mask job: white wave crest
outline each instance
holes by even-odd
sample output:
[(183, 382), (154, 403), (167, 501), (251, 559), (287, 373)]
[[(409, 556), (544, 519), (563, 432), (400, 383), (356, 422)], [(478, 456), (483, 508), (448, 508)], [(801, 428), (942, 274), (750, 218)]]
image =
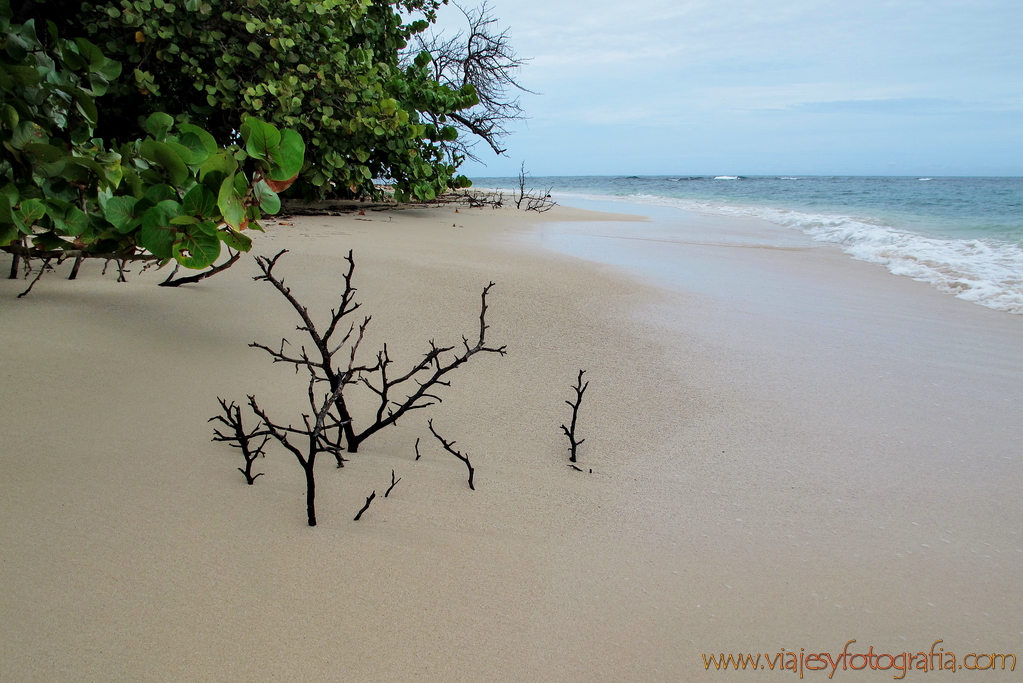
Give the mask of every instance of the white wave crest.
[(717, 180), (737, 180), (741, 178), (738, 176), (716, 176), (712, 179)]
[(865, 219), (840, 215), (813, 214), (769, 207), (720, 205), (708, 202), (660, 197), (651, 195), (635, 195), (628, 197), (590, 196), (590, 198), (667, 206), (698, 212), (758, 218), (801, 231), (818, 241), (835, 243), (855, 259), (883, 265), (892, 273), (930, 283), (941, 291), (990, 308), (1016, 314), (1023, 314), (1023, 245), (988, 239), (958, 239), (933, 237), (898, 229)]

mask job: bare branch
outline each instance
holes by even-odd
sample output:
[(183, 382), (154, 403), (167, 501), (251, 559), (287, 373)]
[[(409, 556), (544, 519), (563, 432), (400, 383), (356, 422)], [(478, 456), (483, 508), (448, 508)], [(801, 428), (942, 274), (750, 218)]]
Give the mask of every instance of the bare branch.
[[(262, 274), (253, 279), (271, 283), (290, 304), (303, 322), (295, 329), (306, 334), (316, 350), (285, 353), (286, 338), (277, 349), (255, 342), (249, 345), (267, 352), (274, 362), (288, 363), (307, 372), (306, 399), (310, 408), (298, 426), (276, 422), (261, 408), (254, 396), (249, 396), (249, 406), (262, 423), (250, 433), (243, 429), (237, 408), (221, 402), (226, 416), (215, 418), (239, 431), (234, 436), (219, 434), (225, 440), (241, 441), (239, 433), (250, 439), (259, 436), (275, 440), (295, 456), (305, 473), (307, 484), (307, 509), (310, 526), (316, 526), (314, 465), (317, 454), (327, 453), (335, 457), (339, 468), (344, 464), (343, 451), (357, 452), (360, 444), (378, 431), (395, 423), (408, 412), (439, 403), (438, 388), (451, 385), (446, 376), (478, 353), (506, 354), (506, 347), (487, 345), (488, 295), (495, 283), (489, 283), (481, 293), (478, 333), (474, 342), (463, 336), (461, 349), (454, 354), (455, 346), (439, 346), (431, 339), (428, 350), (411, 369), (394, 377), (388, 345), (383, 345), (372, 364), (360, 363), (357, 357), (371, 318), (366, 317), (360, 326), (349, 325), (338, 341), (329, 340), (339, 330), (345, 330), (340, 321), (360, 307), (354, 298), (353, 276), (355, 265), (350, 251), (340, 305), (332, 310), (326, 333), (320, 333), (308, 309), (296, 297), (274, 270), (285, 250), (270, 258), (259, 256), (256, 260)], [(356, 433), (345, 393), (353, 387), (365, 387), (375, 399), (375, 420)], [(469, 484), (473, 489), (473, 469), (467, 457), (453, 451), (469, 468)], [(392, 470), (392, 481), (385, 498), (399, 480)], [(391, 399), (395, 393), (406, 395), (404, 399)], [(417, 438), (416, 455), (420, 457)]]
[[(252, 485), (256, 479), (264, 473), (252, 474), (252, 465), (257, 458), (265, 455), (264, 449), (270, 438), (268, 431), (260, 429), (264, 425), (260, 421), (252, 431), (246, 431), (244, 426), (240, 408), (232, 401), (229, 405), (225, 400), (218, 397), (218, 401), (224, 414), (211, 417), (208, 422), (219, 421), (231, 429), (234, 434), (224, 434), (215, 428), (213, 441), (227, 442), (232, 446), (241, 450), (246, 464), (244, 469), (238, 468), (244, 475), (248, 484)], [(262, 442), (256, 445), (255, 440), (262, 436)]]
[(468, 472), (468, 485), (471, 490), (475, 490), (473, 482), (474, 474), (474, 469), (471, 464), (467, 455), (463, 455), (460, 451), (452, 449), (456, 442), (448, 442), (433, 429), (432, 419), (428, 421), (428, 427), (433, 434), (441, 443), (445, 450), (446, 450), (460, 460), (466, 465)]
[[(465, 17), (468, 27), (449, 38), (437, 33), (417, 34), (404, 58), (409, 61), (422, 52), (430, 53), (434, 77), (441, 83), (457, 91), (468, 85), (474, 89), (479, 102), (475, 106), (447, 115), (446, 119), (434, 117), (433, 123), (439, 125), (450, 122), (463, 132), (485, 142), (496, 155), (506, 152), (499, 142), (509, 134), (508, 126), (515, 121), (525, 119), (518, 97), (514, 96), (515, 91), (533, 93), (516, 81), (516, 73), (528, 60), (517, 57), (513, 48), (509, 31), (500, 29), (487, 1), (472, 10), (456, 4)], [(461, 134), (456, 141), (444, 143), (451, 154), (479, 161), (473, 150), (477, 142)]]
[(577, 460), (577, 449), (579, 445), (583, 443), (585, 439), (577, 440), (575, 432), (577, 421), (578, 411), (582, 401), (583, 394), (588, 386), (589, 382), (583, 383), (584, 370), (579, 370), (577, 381), (576, 385), (572, 387), (576, 393), (576, 399), (574, 404), (570, 401), (565, 401), (572, 409), (571, 427), (567, 427), (563, 424), (561, 428), (569, 440), (570, 444), (570, 462), (575, 463)]
[(526, 180), (529, 175), (525, 170), (523, 161), (518, 175), (518, 190), (513, 193), (513, 199), (517, 208), (521, 208), (524, 201), (526, 202), (525, 210), (530, 211), (536, 211), (540, 213), (548, 211), (558, 204), (551, 198), (552, 186), (545, 190), (536, 191), (532, 188), (526, 191)]
[(369, 497), (368, 496), (364, 505), (359, 511), (355, 517), (353, 521), (359, 521), (362, 515), (369, 507), (376, 494), (374, 490)]
[(241, 253), (228, 248), (229, 260), (218, 266), (214, 266), (207, 270), (191, 276), (173, 279), (178, 269), (176, 265), (170, 276), (164, 281), (158, 284), (159, 286), (166, 287), (176, 287), (185, 284), (195, 283), (212, 276), (229, 268), (240, 258)]
[[(430, 390), (436, 386), (448, 386), (445, 376), (465, 363), (477, 353), (496, 353), (502, 356), (506, 354), (506, 346), (492, 347), (486, 345), (486, 332), (489, 327), (486, 323), (487, 295), (495, 283), (491, 282), (482, 290), (479, 335), (475, 345), (471, 346), (463, 337), (464, 351), (445, 362), (440, 358), (454, 347), (439, 347), (431, 340), (429, 350), (420, 362), (404, 375), (395, 379), (387, 379), (385, 370), (390, 361), (385, 347), (378, 357), (380, 382), (374, 385), (370, 378), (372, 373), (364, 373), (359, 379), (362, 385), (372, 390), (379, 398), (376, 422), (354, 436), (355, 449), (351, 448), (353, 439), (349, 438), (349, 452), (356, 452), (359, 443), (383, 428), (394, 424), (406, 413), (441, 402), (440, 398)], [(389, 399), (391, 389), (410, 381), (415, 381), (419, 387), (400, 402)], [(420, 373), (429, 373), (419, 379)]]
[(385, 498), (388, 497), (390, 492), (401, 479), (402, 478), (395, 478), (395, 472), (392, 468), (391, 479), (391, 483), (389, 487), (386, 491), (384, 495)]

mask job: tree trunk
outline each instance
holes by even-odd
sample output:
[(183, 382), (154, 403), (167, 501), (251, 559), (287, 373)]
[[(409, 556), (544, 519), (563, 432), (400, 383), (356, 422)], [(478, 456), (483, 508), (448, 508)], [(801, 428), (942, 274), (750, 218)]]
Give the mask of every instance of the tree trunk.
[(311, 458), (309, 463), (303, 466), (305, 471), (307, 487), (307, 506), (308, 522), (309, 526), (316, 526), (315, 505), (315, 483), (313, 469), (313, 461)]

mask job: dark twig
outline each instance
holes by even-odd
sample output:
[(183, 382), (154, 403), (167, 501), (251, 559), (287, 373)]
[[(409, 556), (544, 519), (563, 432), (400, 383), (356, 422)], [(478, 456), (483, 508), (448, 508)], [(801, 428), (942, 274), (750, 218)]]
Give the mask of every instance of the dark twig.
[[(403, 375), (392, 379), (388, 377), (387, 370), (391, 363), (386, 344), (378, 354), (377, 363), (371, 368), (365, 368), (360, 371), (359, 381), (379, 397), (376, 421), (354, 437), (355, 448), (349, 447), (349, 452), (356, 452), (359, 443), (381, 429), (396, 423), (398, 419), (410, 411), (427, 407), (441, 402), (441, 398), (433, 393), (434, 387), (451, 385), (443, 378), (450, 372), (456, 369), (480, 352), (506, 354), (506, 346), (495, 347), (487, 346), (485, 339), (489, 326), (486, 322), (487, 295), (495, 283), (491, 282), (482, 291), (478, 338), (474, 345), (470, 346), (469, 340), (463, 336), (461, 352), (446, 362), (442, 360), (442, 354), (454, 350), (455, 346), (439, 347), (431, 340), (430, 349), (419, 363)], [(391, 390), (401, 385), (415, 381), (417, 388), (400, 401), (389, 398)], [(374, 384), (370, 378), (375, 374), (379, 374), (379, 384)]]
[(41, 278), (44, 273), (48, 270), (54, 270), (50, 264), (50, 258), (44, 258), (42, 263), (36, 276), (32, 281), (26, 290), (17, 295), (17, 298), (22, 298), (29, 294), (35, 285)]
[(419, 449), (419, 446), (420, 438), (417, 437), (415, 444), (415, 450), (416, 456), (415, 460), (419, 460), (421, 456)]
[(577, 462), (577, 447), (585, 441), (585, 439), (577, 440), (575, 434), (577, 421), (578, 411), (582, 401), (583, 394), (588, 386), (588, 380), (584, 385), (582, 381), (585, 370), (579, 370), (576, 386), (571, 387), (576, 391), (576, 400), (574, 404), (570, 401), (565, 401), (572, 409), (571, 427), (567, 427), (563, 424), (561, 428), (570, 441), (570, 462)]
[[(385, 344), (372, 365), (360, 364), (357, 355), (371, 318), (366, 317), (358, 327), (344, 319), (361, 307), (355, 300), (356, 289), (352, 283), (355, 265), (351, 250), (346, 258), (347, 263), (340, 303), (320, 325), (274, 270), (285, 249), (271, 258), (258, 256), (255, 260), (262, 273), (253, 279), (271, 283), (298, 314), (301, 322), (296, 329), (306, 335), (309, 346), (293, 347), (285, 338), (277, 348), (258, 343), (249, 344), (268, 353), (274, 362), (288, 363), (308, 376), (307, 395), (310, 414), (303, 414), (300, 426), (274, 422), (259, 405), (254, 396), (249, 395), (249, 406), (264, 426), (247, 435), (270, 437), (294, 455), (304, 470), (307, 484), (307, 511), (310, 526), (316, 526), (314, 462), (319, 453), (332, 454), (340, 467), (344, 464), (343, 450), (356, 453), (361, 442), (381, 429), (396, 423), (405, 413), (441, 402), (436, 388), (451, 385), (446, 376), (479, 352), (506, 354), (506, 346), (488, 346), (486, 339), (487, 296), (494, 283), (490, 283), (482, 290), (478, 331), (474, 343), (463, 335), (462, 348), (451, 356), (446, 356), (455, 346), (439, 346), (432, 341), (422, 360), (408, 371), (395, 378), (390, 371), (392, 362)], [(355, 431), (348, 405), (348, 392), (354, 385), (364, 388), (377, 397), (375, 419), (360, 431)], [(469, 486), (473, 488), (473, 470), (467, 458), (453, 451), (469, 468)], [(394, 391), (408, 392), (404, 399), (391, 398)], [(392, 470), (391, 490), (398, 481)]]
[(524, 162), (522, 162), (518, 176), (518, 187), (517, 191), (513, 191), (513, 199), (517, 208), (521, 208), (525, 200), (525, 211), (535, 211), (540, 213), (548, 211), (558, 204), (551, 198), (552, 186), (546, 190), (542, 190), (538, 192), (531, 188), (527, 192), (526, 187), (527, 176), (529, 178), (529, 173), (525, 171)]
[(375, 497), (376, 494), (374, 490), (367, 498), (365, 504), (359, 511), (355, 517), (353, 521), (359, 521), (364, 512), (369, 508), (372, 501)]
[[(309, 526), (316, 526), (314, 465), (316, 456), (322, 452), (338, 456), (342, 447), (342, 438), (340, 430), (344, 425), (333, 416), (329, 425), (328, 416), (339, 391), (326, 395), (323, 399), (311, 420), (309, 415), (302, 415), (304, 428), (296, 428), (290, 425), (284, 426), (273, 422), (258, 405), (254, 396), (248, 396), (250, 407), (266, 426), (268, 434), (294, 455), (304, 470), (307, 486), (307, 514)], [(308, 393), (311, 406), (315, 409), (317, 405), (315, 392), (312, 390), (316, 379), (314, 375), (310, 380)], [(304, 449), (292, 442), (292, 437), (305, 437)]]
[(229, 260), (219, 265), (191, 276), (173, 279), (178, 270), (177, 266), (167, 279), (158, 285), (162, 287), (176, 287), (185, 284), (195, 283), (212, 276), (229, 268), (240, 258), (242, 252), (236, 252), (228, 247)]
[(433, 434), (441, 443), (445, 450), (446, 450), (464, 463), (468, 470), (468, 485), (471, 490), (475, 490), (473, 482), (474, 474), (474, 469), (471, 464), (467, 455), (463, 455), (460, 451), (452, 449), (456, 442), (448, 442), (435, 431), (432, 425), (432, 419), (428, 421), (429, 429)]
[(67, 280), (76, 280), (83, 260), (83, 256), (79, 255), (75, 259), (71, 272)]
[(391, 491), (395, 486), (402, 478), (395, 478), (395, 472), (392, 468), (391, 479), (391, 483), (389, 487), (386, 491), (384, 495), (386, 499)]
[[(224, 414), (211, 417), (207, 422), (219, 421), (231, 428), (234, 434), (224, 434), (215, 428), (213, 441), (228, 442), (232, 447), (241, 449), (246, 465), (244, 469), (238, 468), (244, 475), (248, 484), (252, 485), (256, 479), (264, 473), (252, 474), (252, 466), (257, 457), (265, 456), (264, 449), (270, 438), (268, 431), (260, 429), (264, 426), (261, 421), (251, 432), (246, 432), (241, 415), (241, 409), (233, 401), (228, 405), (226, 401), (217, 397)], [(261, 436), (263, 441), (256, 446), (253, 441)]]
[(449, 38), (439, 34), (417, 34), (405, 56), (409, 63), (422, 51), (430, 52), (434, 79), (456, 91), (471, 85), (477, 97), (477, 105), (460, 111), (448, 113), (445, 117), (431, 117), (434, 124), (449, 124), (478, 138), (461, 135), (453, 142), (441, 144), (453, 155), (479, 161), (473, 150), (477, 141), (482, 139), (496, 155), (506, 152), (500, 141), (511, 132), (507, 129), (511, 123), (525, 118), (515, 91), (533, 93), (516, 81), (517, 72), (528, 60), (517, 57), (512, 47), (509, 31), (500, 29), (488, 3), (484, 1), (478, 8), (468, 9), (456, 4), (464, 15), (467, 23), (466, 29)]
[[(361, 443), (378, 431), (394, 424), (408, 412), (439, 403), (441, 399), (435, 392), (437, 387), (450, 386), (445, 376), (479, 353), (506, 354), (506, 347), (487, 346), (486, 339), (487, 296), (494, 283), (489, 283), (482, 291), (478, 339), (473, 345), (463, 336), (462, 351), (446, 361), (443, 355), (455, 350), (455, 346), (438, 346), (431, 340), (429, 350), (418, 363), (408, 371), (396, 377), (391, 377), (390, 368), (392, 362), (386, 343), (371, 366), (356, 364), (357, 353), (371, 318), (367, 317), (357, 329), (351, 324), (338, 341), (332, 337), (342, 328), (342, 319), (360, 307), (354, 300), (356, 288), (351, 284), (355, 266), (351, 250), (346, 258), (348, 269), (344, 276), (345, 286), (339, 307), (331, 310), (331, 318), (324, 332), (320, 332), (306, 307), (297, 300), (282, 278), (278, 278), (273, 270), (279, 259), (286, 251), (281, 251), (271, 259), (259, 256), (255, 259), (263, 274), (253, 279), (270, 282), (289, 302), (304, 323), (296, 328), (308, 335), (316, 351), (311, 356), (303, 346), (297, 354), (286, 354), (283, 339), (279, 350), (255, 342), (249, 346), (264, 349), (275, 361), (293, 364), (297, 370), (304, 367), (321, 382), (327, 382), (336, 397), (334, 409), (337, 419), (345, 424), (343, 429), (348, 452), (357, 452)], [(378, 397), (374, 421), (360, 431), (355, 430), (347, 403), (346, 387), (356, 382)], [(347, 364), (337, 364), (335, 357), (347, 345)], [(405, 399), (392, 398), (394, 391), (407, 386)]]

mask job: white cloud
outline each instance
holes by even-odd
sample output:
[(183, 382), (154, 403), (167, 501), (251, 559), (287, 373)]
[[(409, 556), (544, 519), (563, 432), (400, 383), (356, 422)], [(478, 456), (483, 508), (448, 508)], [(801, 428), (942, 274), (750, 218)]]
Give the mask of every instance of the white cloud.
[[(813, 145), (802, 145), (811, 133), (807, 121), (822, 121), (812, 135), (848, 138), (867, 133), (855, 117), (870, 116), (872, 140), (899, 134), (902, 153), (918, 159), (932, 154), (932, 148), (958, 139), (978, 141), (972, 162), (969, 149), (957, 144), (954, 153), (966, 163), (976, 163), (993, 148), (993, 136), (1004, 136), (1005, 117), (1019, 116), (1023, 86), (1023, 42), (1017, 37), (1023, 22), (1023, 2), (1016, 0), (637, 0), (630, 3), (574, 0), (493, 0), (494, 13), (509, 27), (519, 56), (534, 58), (521, 72), (521, 83), (544, 96), (523, 96), (523, 105), (533, 120), (508, 142), (511, 155), (518, 149), (565, 149), (571, 140), (580, 146), (567, 152), (580, 161), (606, 154), (625, 154), (620, 135), (613, 146), (607, 140), (607, 130), (624, 126), (660, 129), (662, 142), (635, 140), (635, 144), (658, 145), (657, 155), (669, 154), (674, 141), (688, 139), (717, 140), (722, 150), (731, 145), (735, 130), (770, 130), (774, 148), (825, 148), (817, 136)], [(944, 117), (944, 128), (916, 132), (899, 122), (908, 115)], [(829, 147), (848, 158), (864, 154), (854, 145)], [(1001, 145), (1023, 157), (1019, 135)], [(769, 154), (751, 139), (749, 156)], [(970, 112), (999, 114), (971, 118)]]

